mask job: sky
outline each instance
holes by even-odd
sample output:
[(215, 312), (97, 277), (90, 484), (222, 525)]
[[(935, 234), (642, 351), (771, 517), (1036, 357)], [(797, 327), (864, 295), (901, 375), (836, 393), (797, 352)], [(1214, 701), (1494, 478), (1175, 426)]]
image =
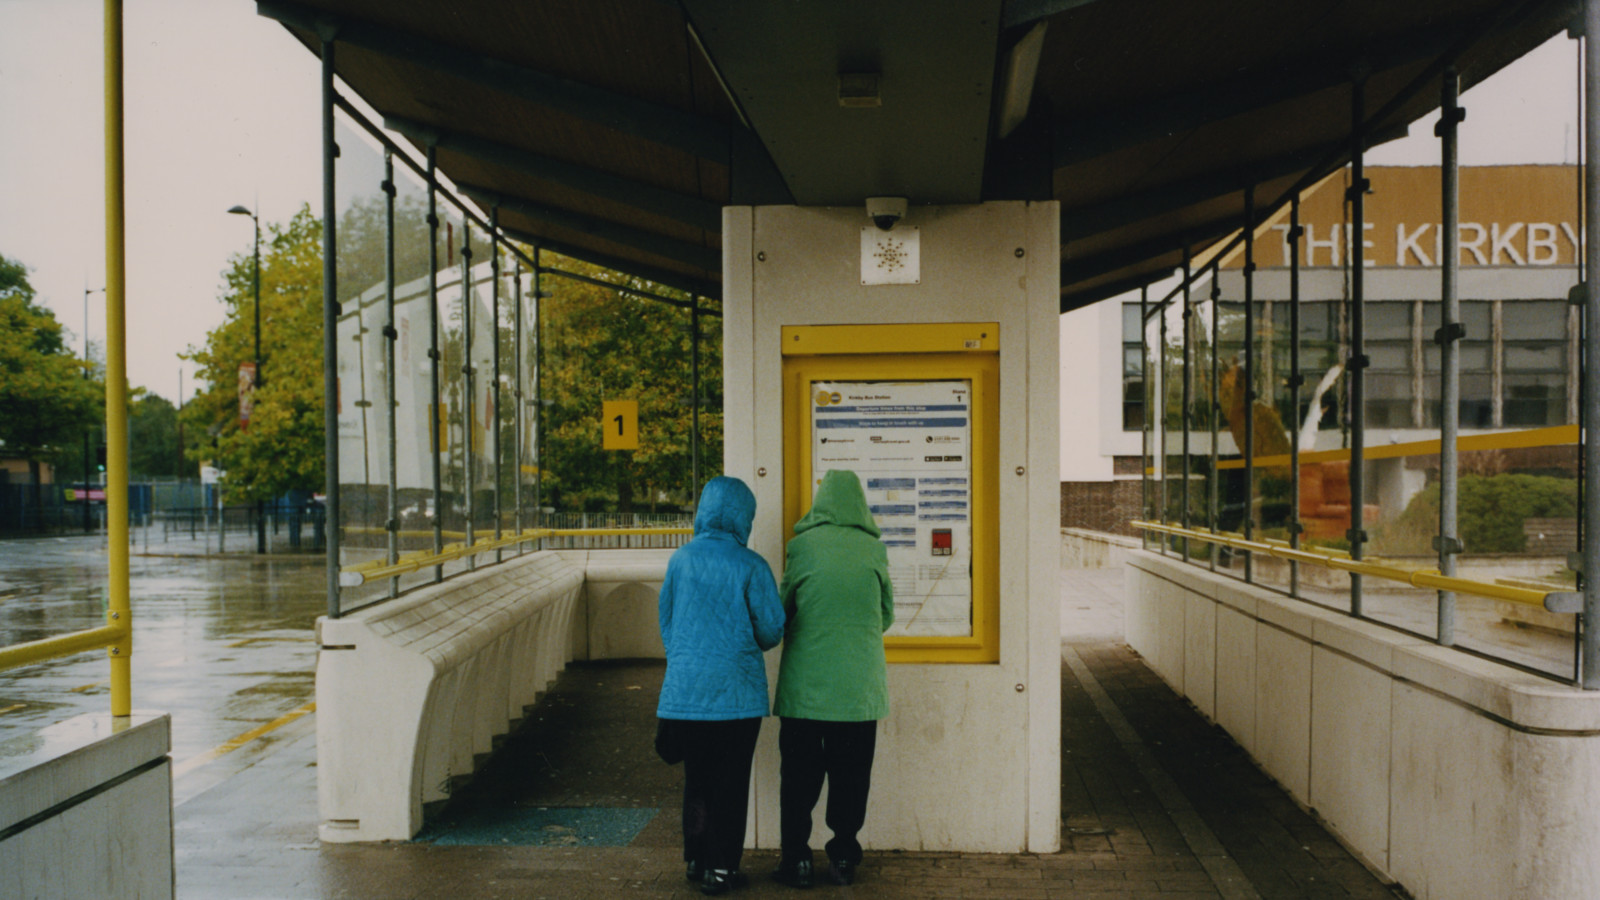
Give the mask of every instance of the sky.
[[(257, 16), (251, 0), (135, 0), (124, 5), (128, 362), (130, 382), (176, 402), (181, 368), (186, 395), (194, 392), (192, 365), (177, 358), (222, 321), (222, 274), (232, 254), (249, 253), (253, 236), (248, 218), (225, 213), (236, 204), (256, 210), (264, 223), (285, 221), (304, 203), (320, 210), (319, 62), (278, 24)], [(80, 351), (85, 330), (96, 345), (104, 339), (104, 293), (92, 293), (85, 324), (84, 290), (104, 287), (102, 4), (93, 0), (0, 0), (0, 253), (26, 265), (40, 301), (53, 310)], [(1464, 96), (1468, 114), (1461, 136), (1462, 164), (1571, 163), (1576, 157), (1576, 43), (1559, 36)], [(1421, 165), (1438, 163), (1431, 116), (1412, 127), (1412, 136), (1375, 149), (1368, 164)]]

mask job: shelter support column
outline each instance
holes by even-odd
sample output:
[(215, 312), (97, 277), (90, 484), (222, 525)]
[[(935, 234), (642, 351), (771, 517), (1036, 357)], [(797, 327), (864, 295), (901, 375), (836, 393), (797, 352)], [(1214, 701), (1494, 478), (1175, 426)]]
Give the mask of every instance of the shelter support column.
[[(1456, 576), (1456, 556), (1462, 549), (1457, 528), (1458, 480), (1458, 451), (1460, 380), (1458, 340), (1463, 337), (1458, 290), (1459, 242), (1453, 238), (1441, 241), (1441, 326), (1433, 337), (1440, 347), (1441, 390), (1440, 403), (1441, 446), (1440, 465), (1440, 531), (1434, 542), (1441, 575)], [(1446, 70), (1441, 81), (1441, 118), (1435, 129), (1441, 141), (1441, 167), (1442, 233), (1450, 237), (1459, 234), (1459, 183), (1457, 131), (1465, 113), (1459, 106), (1459, 76), (1453, 68)], [(1439, 590), (1437, 609), (1437, 642), (1447, 647), (1455, 643), (1456, 593)]]
[(1595, 167), (1595, 148), (1600, 147), (1600, 49), (1596, 45), (1600, 30), (1600, 0), (1586, 0), (1584, 13), (1585, 129), (1586, 162), (1584, 191), (1585, 232), (1589, 237), (1584, 247), (1586, 280), (1583, 313), (1583, 390), (1589, 401), (1583, 406), (1583, 463), (1586, 481), (1583, 514), (1583, 552), (1584, 597), (1581, 681), (1585, 690), (1600, 690), (1600, 580), (1600, 493), (1591, 481), (1600, 468), (1600, 408), (1594, 401), (1600, 394), (1600, 307), (1600, 292), (1594, 288), (1595, 273), (1600, 271), (1600, 211), (1600, 176)]
[[(879, 232), (859, 207), (728, 207), (724, 212), (725, 472), (748, 481), (758, 500), (750, 544), (780, 574), (791, 523), (808, 504), (812, 485), (823, 469), (851, 468), (880, 499), (879, 525), (893, 528), (898, 627), (888, 636), (890, 713), (881, 723), (864, 843), (870, 848), (986, 852), (1054, 852), (1060, 842), (1059, 417), (1059, 207), (1053, 203), (995, 202), (943, 207), (913, 206), (891, 231)], [(779, 845), (777, 727), (767, 726), (758, 747), (750, 841), (759, 848)], [(964, 554), (971, 561), (956, 567), (969, 593), (944, 594), (932, 604), (914, 586)], [(776, 682), (782, 647), (768, 654), (768, 677)], [(880, 417), (862, 411), (869, 404), (897, 411)], [(893, 283), (866, 283), (888, 273)]]
[(123, 136), (123, 21), (121, 0), (106, 0), (104, 34), (105, 97), (106, 321), (107, 516), (109, 571), (107, 624), (122, 629), (123, 637), (109, 648), (112, 716), (125, 717), (131, 715), (131, 629), (128, 502), (129, 460), (126, 357), (125, 202)]

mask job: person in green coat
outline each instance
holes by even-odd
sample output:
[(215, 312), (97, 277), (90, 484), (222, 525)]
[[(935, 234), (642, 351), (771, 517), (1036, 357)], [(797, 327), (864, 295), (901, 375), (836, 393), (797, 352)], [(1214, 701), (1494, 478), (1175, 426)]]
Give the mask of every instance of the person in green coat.
[(887, 554), (857, 476), (849, 470), (827, 471), (819, 486), (811, 509), (795, 526), (779, 591), (787, 619), (774, 713), (780, 717), (782, 857), (773, 879), (800, 888), (813, 883), (811, 837), (813, 812), (825, 778), (830, 788), (825, 820), (834, 837), (825, 845), (830, 864), (826, 876), (835, 884), (850, 884), (863, 856), (857, 835), (864, 822), (879, 718), (888, 716), (887, 670), (882, 635), (894, 622), (893, 594), (887, 566)]

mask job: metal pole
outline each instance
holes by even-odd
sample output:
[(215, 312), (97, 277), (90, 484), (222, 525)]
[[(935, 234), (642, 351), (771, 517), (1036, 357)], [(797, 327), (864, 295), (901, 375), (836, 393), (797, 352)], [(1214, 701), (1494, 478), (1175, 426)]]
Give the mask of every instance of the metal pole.
[[(262, 385), (261, 326), (260, 230), (258, 212), (253, 210), (251, 214), (254, 230), (253, 276), (254, 306), (254, 367), (252, 375), (252, 404)], [(266, 537), (264, 515), (264, 503), (259, 497), (256, 503), (257, 535), (257, 553), (263, 555), (266, 551)]]
[[(382, 187), (386, 197), (385, 272), (385, 295), (386, 317), (384, 329), (384, 361), (386, 373), (385, 410), (387, 429), (387, 494), (385, 526), (389, 564), (397, 562), (399, 555), (399, 532), (397, 467), (398, 462), (396, 363), (397, 332), (395, 302), (395, 211), (396, 191), (392, 150), (385, 148), (385, 178)], [(396, 576), (389, 579), (388, 593), (392, 599), (399, 595), (400, 579)]]
[[(1464, 336), (1458, 294), (1459, 245), (1457, 240), (1459, 216), (1458, 124), (1464, 119), (1464, 111), (1459, 108), (1459, 75), (1453, 67), (1446, 70), (1441, 80), (1441, 117), (1435, 129), (1441, 141), (1442, 240), (1441, 245), (1441, 325), (1434, 337), (1441, 350), (1440, 428), (1441, 432), (1440, 479), (1440, 531), (1434, 542), (1441, 575), (1456, 575), (1456, 556), (1463, 549), (1458, 536), (1458, 450), (1460, 383), (1460, 361), (1457, 341)], [(1448, 647), (1455, 643), (1456, 593), (1440, 590), (1437, 601), (1437, 641)]]
[[(1191, 271), (1191, 249), (1186, 243), (1182, 250), (1183, 298), (1182, 323), (1183, 327), (1182, 348), (1181, 420), (1183, 428), (1182, 441), (1182, 493), (1180, 519), (1182, 527), (1186, 530), (1190, 528), (1190, 490), (1192, 473), (1191, 466), (1191, 401), (1192, 381), (1191, 360), (1192, 348), (1191, 339), (1192, 309), (1190, 305)], [(1190, 541), (1186, 536), (1183, 540), (1183, 558), (1188, 561), (1191, 551)]]
[[(1363, 242), (1364, 226), (1364, 196), (1369, 185), (1364, 175), (1364, 73), (1358, 73), (1352, 82), (1351, 181), (1347, 196), (1350, 206), (1350, 326), (1351, 354), (1348, 367), (1351, 431), (1349, 475), (1350, 504), (1350, 527), (1347, 533), (1352, 560), (1362, 560), (1366, 535), (1363, 527), (1364, 499), (1364, 370), (1368, 363), (1364, 351), (1364, 325), (1363, 302), (1364, 278)], [(1360, 574), (1351, 572), (1351, 616), (1362, 615), (1362, 580)]]
[[(1600, 34), (1600, 0), (1585, 0), (1585, 144), (1589, 151), (1585, 166), (1585, 233), (1591, 237), (1585, 244), (1585, 276), (1600, 271), (1600, 223), (1600, 173), (1596, 173), (1593, 150), (1600, 145), (1600, 52), (1596, 46), (1596, 36)], [(1583, 564), (1584, 601), (1581, 679), (1585, 690), (1600, 690), (1600, 627), (1600, 572), (1600, 491), (1590, 486), (1584, 493)], [(1600, 326), (1600, 292), (1586, 283), (1584, 302), (1584, 353), (1582, 383), (1588, 401), (1583, 408), (1583, 461), (1586, 474), (1600, 471), (1600, 405), (1593, 400), (1600, 395)]]
[[(514, 286), (514, 362), (513, 366), (514, 438), (514, 512), (516, 533), (520, 535), (525, 528), (523, 504), (523, 468), (525, 456), (524, 430), (526, 418), (523, 384), (524, 327), (522, 281), (523, 270), (521, 260), (517, 259)], [(518, 543), (517, 550), (519, 556), (526, 551), (526, 545)]]
[[(497, 541), (503, 537), (502, 524), (503, 460), (502, 455), (500, 421), (501, 399), (500, 300), (500, 256), (498, 214), (498, 205), (490, 208), (491, 292), (492, 375), (490, 396), (492, 411), (492, 419), (488, 430), (492, 441), (491, 458), (494, 471), (494, 495), (492, 507), (494, 518), (494, 537)], [(503, 548), (496, 548), (496, 562), (503, 561)]]
[[(1220, 331), (1220, 267), (1218, 262), (1213, 262), (1210, 294), (1212, 313), (1211, 317), (1210, 390), (1210, 476), (1208, 490), (1208, 527), (1215, 532), (1219, 527), (1220, 483), (1218, 466), (1220, 433), (1218, 340)], [(1213, 545), (1210, 553), (1209, 566), (1211, 571), (1216, 571), (1218, 558), (1218, 547)]]
[[(436, 147), (430, 144), (427, 149), (427, 161), (429, 248), (429, 272), (428, 295), (429, 307), (430, 415), (431, 486), (434, 505), (431, 518), (432, 550), (436, 556), (443, 550), (442, 521), (444, 506), (442, 490), (441, 451), (447, 422), (440, 405), (441, 356), (439, 348), (438, 265), (438, 239)], [(443, 581), (443, 564), (434, 566), (434, 583)]]
[(692, 481), (689, 502), (691, 506), (697, 508), (700, 484), (700, 418), (701, 402), (700, 361), (700, 308), (698, 302), (698, 295), (692, 295), (690, 312), (692, 371), (692, 394), (693, 398), (691, 428), (691, 471)]
[[(473, 336), (471, 282), (471, 259), (470, 222), (464, 218), (461, 270), (461, 295), (464, 349), (462, 367), (464, 389), (462, 407), (464, 434), (465, 511), (466, 515), (465, 529), (466, 542), (469, 547), (475, 543), (475, 523), (476, 453), (474, 428), (475, 424), (475, 390), (472, 350)], [(476, 557), (470, 554), (466, 559), (468, 571), (476, 569)]]
[(323, 211), (323, 277), (325, 477), (325, 528), (327, 601), (329, 618), (340, 616), (340, 592), (339, 581), (341, 516), (338, 426), (338, 386), (337, 325), (339, 310), (337, 295), (337, 276), (335, 168), (337, 153), (334, 126), (334, 63), (335, 47), (332, 31), (320, 31), (322, 55), (321, 85), (322, 89)]
[[(1300, 223), (1300, 194), (1296, 193), (1291, 197), (1290, 226), (1288, 234), (1290, 259), (1289, 310), (1291, 340), (1290, 345), (1290, 374), (1288, 383), (1291, 393), (1291, 407), (1293, 414), (1290, 424), (1291, 459), (1290, 464), (1291, 501), (1289, 532), (1289, 542), (1292, 549), (1299, 549), (1301, 543), (1300, 474), (1300, 407), (1303, 378), (1300, 361), (1300, 270), (1300, 241), (1304, 231)], [(1298, 597), (1299, 579), (1299, 562), (1291, 560), (1289, 564), (1290, 576), (1290, 596)]]
[[(1244, 444), (1243, 453), (1245, 468), (1246, 511), (1243, 532), (1247, 540), (1253, 539), (1257, 515), (1256, 490), (1254, 465), (1255, 437), (1254, 425), (1255, 379), (1255, 308), (1253, 287), (1254, 261), (1254, 185), (1245, 188), (1244, 199), (1244, 241), (1245, 261), (1243, 270), (1245, 321), (1243, 402), (1244, 400)], [(1253, 581), (1253, 555), (1248, 551), (1244, 551), (1244, 578), (1247, 583)]]
[(104, 10), (106, 241), (106, 396), (107, 442), (108, 592), (107, 625), (122, 629), (121, 637), (107, 650), (110, 661), (111, 711), (113, 718), (131, 715), (131, 674), (132, 628), (129, 556), (128, 511), (129, 457), (125, 336), (125, 206), (123, 114), (123, 17), (121, 0), (106, 0)]

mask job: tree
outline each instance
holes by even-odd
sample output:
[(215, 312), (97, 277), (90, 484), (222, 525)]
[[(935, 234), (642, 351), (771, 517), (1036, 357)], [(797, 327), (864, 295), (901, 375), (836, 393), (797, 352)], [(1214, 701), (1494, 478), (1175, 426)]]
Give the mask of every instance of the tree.
[(27, 270), (21, 263), (0, 255), (0, 451), (27, 459), (36, 493), (41, 480), (40, 465), (81, 442), (85, 429), (96, 423), (103, 400), (103, 386), (87, 378), (85, 364), (73, 356), (63, 339), (63, 329), (51, 311), (34, 303), (35, 292), (27, 278)]
[(323, 485), (324, 447), (322, 352), (322, 224), (306, 205), (284, 225), (266, 224), (261, 261), (261, 386), (254, 391), (252, 412), (247, 428), (240, 421), (240, 365), (254, 359), (254, 286), (251, 250), (234, 255), (226, 272), (222, 300), (227, 306), (225, 322), (208, 334), (205, 345), (183, 354), (198, 365), (197, 377), (207, 386), (182, 412), (182, 421), (192, 434), (212, 436), (187, 450), (191, 460), (211, 459), (227, 472), (224, 495), (233, 502), (271, 499), (291, 490), (317, 490)]
[[(639, 505), (691, 506), (696, 498), (691, 496), (692, 343), (689, 311), (630, 293), (551, 275), (541, 285), (553, 294), (542, 306), (545, 339), (543, 389), (545, 402), (545, 494), (556, 506), (571, 509), (632, 511)], [(722, 438), (720, 341), (715, 317), (701, 316), (701, 481), (721, 472)], [(640, 448), (635, 451), (602, 450), (602, 400), (633, 399), (639, 403)], [(690, 298), (681, 292), (562, 258), (556, 267), (662, 296)]]
[(185, 458), (179, 443), (178, 410), (164, 398), (137, 387), (129, 404), (130, 470), (135, 476), (158, 477), (198, 477), (193, 461)]

